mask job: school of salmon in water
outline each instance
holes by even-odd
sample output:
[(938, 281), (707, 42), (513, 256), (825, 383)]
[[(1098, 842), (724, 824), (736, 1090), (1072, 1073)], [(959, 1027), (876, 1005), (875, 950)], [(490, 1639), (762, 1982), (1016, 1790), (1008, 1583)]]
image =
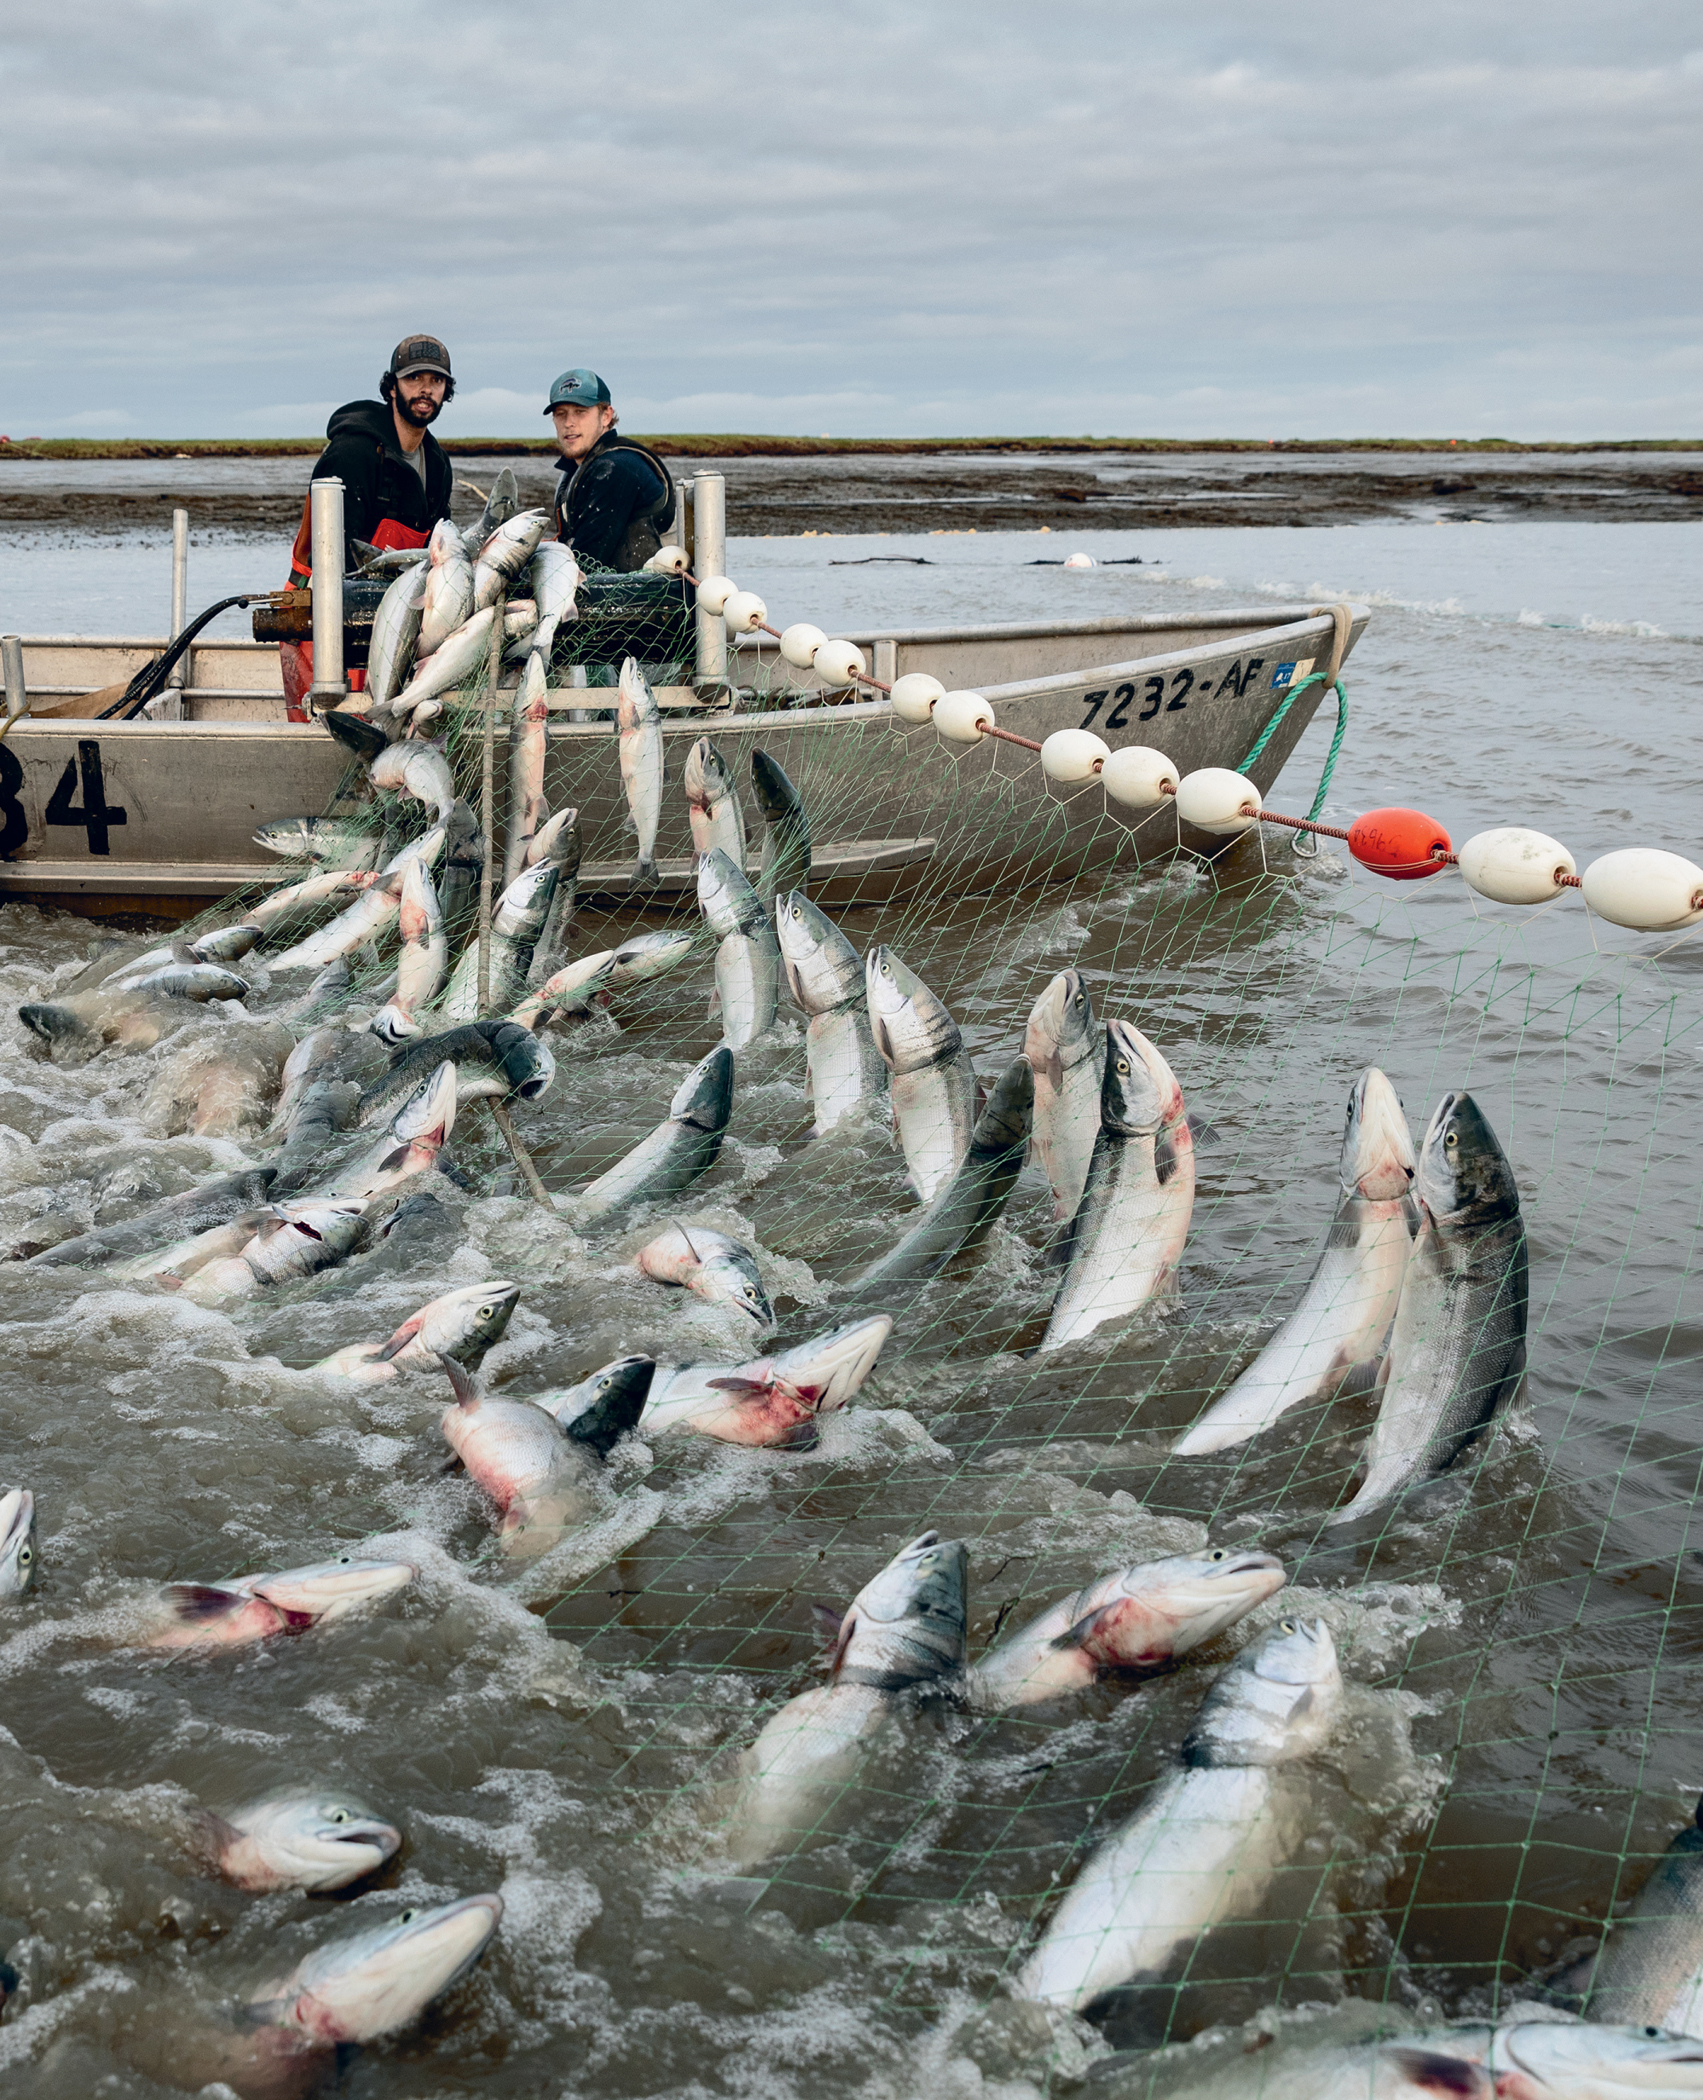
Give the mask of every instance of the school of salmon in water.
[[(744, 1356), (710, 1363), (621, 1356), (562, 1388), (496, 1398), (477, 1377), (523, 1294), (501, 1278), (457, 1288), (315, 1368), (363, 1385), (421, 1372), (446, 1378), (443, 1440), (487, 1498), (505, 1566), (526, 1566), (610, 1506), (610, 1461), (627, 1440), (681, 1435), (752, 1447), (806, 1446), (856, 1395), (922, 1286), (988, 1237), (1031, 1154), (1051, 1190), (1057, 1287), (1039, 1351), (1089, 1347), (1173, 1288), (1195, 1203), (1194, 1135), (1179, 1084), (1161, 1051), (1128, 1020), (1096, 1018), (1082, 976), (1063, 971), (1032, 1006), (1019, 1052), (984, 1094), (947, 1007), (887, 945), (862, 955), (811, 898), (809, 817), (787, 776), (759, 751), (751, 783), (766, 826), (754, 882), (738, 788), (712, 741), (699, 739), (685, 768), (702, 924), (569, 958), (578, 864), (576, 812), (549, 813), (543, 794), (545, 638), (532, 637), (513, 722), (505, 879), (483, 958), (474, 938), (451, 966), (486, 844), (441, 751), (417, 733), (439, 691), (429, 665), (476, 625), (530, 559), (546, 629), (571, 601), (572, 582), (526, 521), (484, 519), (481, 557), (433, 538), (424, 593), (406, 570), (380, 612), (371, 716), (332, 716), (387, 810), (425, 805), (430, 827), (387, 857), (379, 829), (310, 817), (266, 827), (261, 842), (316, 869), (189, 943), (117, 946), (19, 1013), (51, 1058), (148, 1052), (211, 1002), (266, 998), (257, 1026), (211, 1030), (161, 1069), (155, 1104), (170, 1128), (235, 1137), (269, 1109), (262, 1159), (89, 1232), (13, 1250), (38, 1266), (77, 1265), (216, 1308), (359, 1262), (428, 1205), (456, 1120), (471, 1100), (537, 1100), (555, 1077), (548, 1032), (711, 946), (723, 1040), (680, 1085), (656, 1129), (559, 1208), (588, 1235), (649, 1218), (637, 1272), (725, 1310), (750, 1338)], [(1416, 1149), (1392, 1085), (1368, 1067), (1347, 1102), (1337, 1212), (1300, 1301), (1174, 1448), (1227, 1463), (1295, 1408), (1355, 1392), (1379, 1397), (1359, 1491), (1329, 1522), (1360, 1526), (1451, 1466), (1517, 1392), (1525, 1365), (1528, 1260), (1513, 1171), (1470, 1095), (1445, 1094)], [(1286, 1585), (1274, 1554), (1209, 1547), (1113, 1568), (969, 1660), (966, 1545), (927, 1531), (874, 1573), (834, 1625), (824, 1684), (788, 1701), (757, 1731), (700, 1832), (702, 1853), (746, 1872), (819, 1840), (849, 1786), (919, 1700), (994, 1713), (1069, 1699), (1100, 1680), (1155, 1672), (1212, 1643)], [(1213, 1925), (1253, 1917), (1312, 1829), (1307, 1771), (1356, 1700), (1322, 1617), (1267, 1624), (1208, 1685), (1172, 1772), (1128, 1821), (1099, 1838), (1012, 1979), (1057, 2034), (1186, 1966)], [(1573, 1995), (1590, 2017), (1282, 2040), (1262, 2058), (1257, 2091), (1275, 2096), (1703, 2094), (1703, 2002), (1703, 1844), (1686, 1832)], [(815, 1136), (873, 1112), (890, 1117), (918, 1208), (899, 1241), (844, 1286), (845, 1321), (782, 1348), (755, 1252), (732, 1235), (668, 1213), (717, 1158), (736, 1108), (738, 1057), (775, 1027), (783, 988), (802, 1015)], [(405, 2029), (482, 1955), (503, 1917), (500, 1896), (481, 1892), (324, 1941), (155, 2078), (258, 2096), (308, 2091), (335, 2067), (338, 2049)], [(140, 1650), (201, 1650), (315, 1636), (409, 1588), (416, 1566), (342, 1551), (319, 1563), (161, 1587), (111, 1639)], [(404, 1811), (305, 1786), (199, 1814), (203, 1870), (252, 1891), (349, 1889), (399, 1853)], [(620, 673), (619, 746), (642, 886), (651, 879), (664, 786), (657, 702), (632, 659)], [(38, 1565), (37, 1502), (23, 1480), (0, 1490), (0, 1602), (27, 1614)], [(1245, 2061), (1197, 2058), (1146, 2073), (1139, 2090), (1205, 2097), (1252, 2092)], [(348, 987), (351, 959), (393, 938), (398, 950), (378, 1004), (306, 1026)]]

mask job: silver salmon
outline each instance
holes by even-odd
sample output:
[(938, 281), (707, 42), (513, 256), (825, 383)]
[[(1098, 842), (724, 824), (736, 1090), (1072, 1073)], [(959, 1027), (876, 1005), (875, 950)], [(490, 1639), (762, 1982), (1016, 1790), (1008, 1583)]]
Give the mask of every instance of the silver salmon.
[(851, 1287), (860, 1294), (926, 1280), (942, 1271), (958, 1254), (980, 1244), (1002, 1212), (1028, 1155), (1034, 1099), (1033, 1079), (1027, 1057), (1018, 1056), (994, 1085), (975, 1123), (966, 1155), (952, 1179), (892, 1250), (860, 1274)]
[[(1402, 2014), (1379, 2006), (1365, 2023), (1383, 2030), (1361, 2039), (1320, 2036), (1317, 2013), (1286, 2030), (1241, 2028), (1216, 2046), (1206, 2038), (1145, 2057), (1139, 2088), (1143, 2100), (1500, 2100), (1632, 2100), (1633, 2095), (1689, 2100), (1703, 2094), (1703, 2056), (1695, 2043), (1645, 2027), (1617, 2027), (1546, 2019), (1521, 2021), (1516, 2014), (1497, 2027), (1459, 2021), (1442, 2028), (1402, 2031)], [(1358, 2024), (1369, 2010), (1349, 2000), (1326, 2018), (1333, 2029)]]
[(462, 627), (473, 610), (473, 567), (457, 530), (445, 518), (434, 526), (427, 545), (427, 573), (418, 585), (422, 596), (422, 615), (416, 638), (416, 660), (427, 658), (452, 634)]
[(1210, 1689), (1183, 1744), (1181, 1764), (1150, 1793), (1142, 1809), (1095, 1847), (1015, 1981), (1018, 1992), (1080, 2012), (1113, 1988), (1142, 1981), (1158, 1982), (1214, 1923), (1255, 1914), (1275, 1876), (1299, 1852), (1312, 1828), (1305, 1787), (1284, 1785), (1283, 1768), (1324, 1748), (1341, 1719), (1344, 1694), (1334, 1643), (1323, 1622), (1282, 1621), (1239, 1655)]
[(720, 848), (711, 848), (700, 859), (697, 880), (698, 899), (706, 922), (718, 940), (715, 968), (716, 988), (727, 1048), (738, 1051), (772, 1029), (778, 1008), (781, 967), (779, 947), (760, 900), (739, 866)]
[(509, 737), (507, 830), (503, 878), (506, 887), (529, 862), (531, 842), (548, 815), (543, 786), (547, 746), (548, 715), (544, 664), (536, 651), (529, 658), (515, 699)]
[(692, 745), (682, 775), (694, 851), (701, 856), (719, 848), (741, 872), (746, 869), (747, 847), (744, 821), (731, 772), (714, 743), (704, 736)]
[(322, 1894), (345, 1887), (377, 1870), (401, 1848), (401, 1833), (357, 1799), (335, 1788), (284, 1788), (221, 1814), (203, 1810), (196, 1819), (199, 1835), (212, 1841), (217, 1872), (236, 1886), (255, 1893), (290, 1889)]
[(484, 1396), (453, 1357), (439, 1358), (456, 1396), (442, 1417), (443, 1436), (499, 1512), (501, 1545), (511, 1554), (534, 1555), (548, 1549), (568, 1525), (589, 1515), (595, 1507), (595, 1481), (610, 1448), (637, 1424), (644, 1402), (643, 1386), (616, 1384), (618, 1399), (559, 1418), (543, 1405)]
[(968, 1674), (968, 1696), (978, 1709), (996, 1711), (1052, 1699), (1082, 1689), (1109, 1672), (1154, 1670), (1210, 1640), (1282, 1588), (1287, 1578), (1282, 1561), (1265, 1551), (1214, 1548), (1142, 1563), (1113, 1572), (1059, 1602), (995, 1646)]
[(488, 664), (496, 609), (489, 605), (474, 614), (442, 642), (428, 657), (417, 658), (413, 675), (391, 703), (391, 714), (397, 718), (408, 716), (423, 703), (480, 680)]
[(892, 1331), (893, 1321), (884, 1315), (840, 1326), (770, 1357), (733, 1365), (658, 1362), (640, 1428), (645, 1435), (690, 1432), (749, 1447), (809, 1447), (815, 1440), (819, 1417), (844, 1406), (865, 1382)]
[(496, 526), (477, 553), (473, 566), (473, 607), (475, 612), (492, 606), (530, 564), (549, 522), (548, 510), (536, 509), (514, 514)]
[(675, 1223), (639, 1250), (634, 1262), (643, 1274), (662, 1284), (687, 1289), (710, 1304), (724, 1306), (744, 1314), (763, 1329), (774, 1325), (774, 1316), (755, 1257), (745, 1245), (710, 1227)]
[(28, 1591), (34, 1579), (36, 1566), (36, 1515), (34, 1497), (29, 1488), (0, 1488), (0, 1603), (14, 1602)]
[(637, 857), (633, 881), (636, 887), (653, 887), (657, 881), (656, 843), (661, 813), (664, 769), (661, 718), (654, 694), (634, 657), (624, 659), (619, 676), (618, 708), (619, 762), (631, 822), (637, 837)]
[(1525, 1373), (1529, 1285), (1527, 1245), (1515, 1176), (1492, 1130), (1470, 1095), (1450, 1092), (1441, 1101), (1422, 1142), (1415, 1186), (1421, 1215), (1392, 1327), (1380, 1411), (1367, 1447), (1365, 1478), (1355, 1498), (1327, 1520), (1334, 1525), (1350, 1522), (1448, 1469), (1516, 1392)]
[(734, 1862), (747, 1867), (831, 1833), (831, 1810), (855, 1780), (869, 1754), (892, 1729), (905, 1695), (958, 1679), (965, 1661), (967, 1548), (930, 1530), (909, 1544), (861, 1590), (842, 1619), (829, 1661), (830, 1683), (794, 1697), (773, 1715), (741, 1759), (736, 1798), (721, 1837)]
[(1179, 1265), (1193, 1209), (1195, 1179), (1193, 1142), (1180, 1087), (1160, 1052), (1133, 1025), (1117, 1020), (1107, 1024), (1107, 1051), (1101, 1095), (1101, 1122), (1081, 1200), (1061, 1247), (1067, 1270), (1040, 1347), (1051, 1349), (1085, 1337), (1107, 1322), (1128, 1317), (1168, 1285)]
[(527, 975), (535, 946), (543, 932), (560, 874), (552, 862), (544, 861), (524, 869), (503, 892), (493, 911), (488, 966), (488, 1000), (482, 1008), (479, 995), (479, 942), (473, 937), (453, 969), (441, 1002), (441, 1016), (450, 1021), (472, 1021), (483, 1012), (506, 1013), (525, 992)]
[(406, 568), (388, 587), (372, 620), (365, 691), (370, 710), (382, 713), (408, 678), (419, 639), (426, 600), (425, 584), (430, 565)]
[(448, 965), (447, 937), (436, 888), (427, 865), (416, 859), (405, 868), (399, 907), (399, 930), (401, 937), (397, 987), (388, 1004), (373, 1017), (370, 1031), (392, 1045), (423, 1033), (417, 1012), (431, 1003), (443, 985)]
[(712, 1166), (718, 1157), (733, 1101), (734, 1059), (725, 1045), (720, 1045), (701, 1061), (680, 1085), (671, 1103), (668, 1117), (618, 1161), (584, 1188), (575, 1207), (582, 1222), (601, 1223), (640, 1203), (657, 1201), (680, 1192)]
[(1339, 1168), (1340, 1200), (1323, 1249), (1301, 1301), (1253, 1362), (1174, 1447), (1178, 1455), (1201, 1455), (1239, 1444), (1271, 1427), (1285, 1411), (1306, 1401), (1331, 1398), (1346, 1386), (1368, 1386), (1377, 1373), (1406, 1274), (1411, 1244), (1410, 1193), (1417, 1166), (1404, 1114), (1394, 1089), (1379, 1068), (1367, 1067), (1351, 1091)]
[(911, 1183), (920, 1201), (927, 1204), (947, 1185), (968, 1152), (977, 1106), (977, 1079), (956, 1024), (939, 997), (885, 945), (870, 950), (865, 965), (866, 996), (874, 1045), (888, 1067), (893, 1114)]
[(1100, 1095), (1106, 1044), (1104, 1028), (1097, 1026), (1087, 986), (1080, 973), (1071, 969), (1055, 977), (1037, 999), (1027, 1021), (1024, 1048), (1035, 1075), (1034, 1152), (1052, 1193), (1054, 1221), (1066, 1223), (1075, 1215), (1100, 1125)]
[(775, 898), (775, 923), (783, 970), (793, 1000), (809, 1017), (806, 1032), (806, 1059), (815, 1116), (812, 1135), (821, 1136), (887, 1093), (887, 1067), (875, 1047), (868, 1012), (863, 960), (845, 934), (801, 890), (793, 889)]
[(428, 1303), (402, 1324), (385, 1342), (349, 1345), (314, 1365), (314, 1369), (345, 1376), (367, 1385), (392, 1381), (403, 1367), (440, 1368), (439, 1357), (452, 1357), (468, 1371), (477, 1370), (484, 1357), (506, 1331), (519, 1295), (519, 1285), (503, 1279), (458, 1288)]
[(766, 906), (776, 895), (792, 889), (807, 890), (812, 867), (811, 830), (801, 796), (781, 766), (761, 749), (753, 751), (751, 766), (754, 792), (766, 824), (756, 887)]

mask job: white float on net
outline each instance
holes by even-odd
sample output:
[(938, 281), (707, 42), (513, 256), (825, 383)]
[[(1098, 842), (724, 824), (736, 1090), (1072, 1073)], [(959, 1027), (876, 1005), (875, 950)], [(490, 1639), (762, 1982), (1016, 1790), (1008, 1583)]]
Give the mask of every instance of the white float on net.
[(725, 623), (730, 634), (742, 634), (756, 632), (767, 621), (767, 607), (763, 600), (753, 592), (736, 591), (727, 600), (722, 610)]
[(1123, 806), (1136, 809), (1150, 809), (1177, 795), (1179, 784), (1178, 769), (1165, 754), (1151, 747), (1127, 746), (1114, 751), (1105, 762), (1100, 776), (1107, 796)]
[(903, 721), (920, 726), (930, 721), (936, 704), (946, 691), (942, 683), (929, 674), (914, 672), (900, 677), (893, 685), (889, 696), (894, 713)]
[(808, 623), (799, 622), (789, 626), (782, 634), (780, 640), (780, 651), (786, 661), (798, 668), (807, 669), (813, 666), (816, 653), (829, 640), (824, 631)]
[(1199, 769), (1181, 778), (1175, 795), (1179, 819), (1202, 830), (1225, 835), (1239, 834), (1256, 826), (1263, 803), (1259, 791), (1250, 779), (1229, 769), (1212, 767)]
[(1500, 827), (1473, 836), (1458, 849), (1457, 859), (1463, 878), (1475, 892), (1497, 903), (1526, 906), (1547, 902), (1560, 894), (1566, 885), (1560, 878), (1578, 873), (1572, 855), (1559, 842), (1538, 831), (1523, 827)]
[(1683, 857), (1658, 849), (1634, 848), (1612, 852), (1594, 861), (1585, 871), (1581, 883), (1584, 899), (1593, 912), (1614, 924), (1639, 931), (1652, 932), (1676, 930), (1703, 918), (1703, 870)]
[(975, 691), (962, 690), (944, 693), (936, 702), (932, 718), (936, 731), (950, 740), (972, 745), (981, 742), (985, 728), (996, 725), (994, 711), (983, 695)]
[(644, 563), (644, 569), (649, 572), (681, 577), (688, 572), (689, 560), (686, 548), (666, 543)]
[(735, 594), (737, 586), (728, 577), (718, 575), (702, 579), (697, 587), (697, 604), (712, 615), (722, 614), (728, 602)]
[(863, 653), (855, 644), (843, 639), (831, 639), (818, 646), (813, 655), (813, 667), (829, 686), (849, 684), (867, 674), (867, 664)]
[(1078, 784), (1100, 774), (1111, 754), (1110, 747), (1100, 738), (1088, 730), (1071, 728), (1054, 732), (1043, 741), (1040, 755), (1043, 770), (1047, 777), (1064, 784)]

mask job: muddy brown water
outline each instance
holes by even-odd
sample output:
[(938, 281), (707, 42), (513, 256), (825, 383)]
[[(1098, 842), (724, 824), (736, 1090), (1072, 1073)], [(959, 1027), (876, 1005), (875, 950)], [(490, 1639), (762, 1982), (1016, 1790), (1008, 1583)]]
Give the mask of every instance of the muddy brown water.
[[(1066, 2090), (1096, 2050), (1341, 1992), (1468, 2011), (1525, 1986), (1631, 1891), (1703, 1786), (1703, 1570), (1692, 1518), (1699, 1459), (1696, 1134), (1703, 1105), (1697, 947), (1591, 927), (1574, 897), (1536, 918), (1473, 908), (1455, 878), (1406, 888), (1242, 844), (1219, 866), (1120, 867), (1096, 886), (848, 913), (854, 940), (887, 939), (947, 997), (986, 1078), (1014, 1054), (1032, 997), (1066, 965), (1163, 1046), (1207, 1131), (1180, 1294), (1119, 1335), (1034, 1357), (1051, 1289), (1033, 1168), (985, 1249), (893, 1307), (899, 1326), (871, 1381), (808, 1453), (750, 1453), (678, 1438), (620, 1451), (599, 1517), (536, 1566), (503, 1562), (480, 1493), (446, 1466), (440, 1380), (358, 1389), (306, 1368), (343, 1343), (382, 1337), (428, 1298), (483, 1275), (520, 1281), (520, 1309), (484, 1375), (513, 1396), (563, 1384), (624, 1351), (735, 1359), (727, 1318), (624, 1267), (644, 1227), (587, 1239), (523, 1199), (484, 1112), (465, 1114), (435, 1212), (339, 1272), (216, 1312), (93, 1273), (0, 1266), (0, 1479), (30, 1484), (42, 1511), (39, 1588), (0, 1616), (0, 1938), (25, 1982), (0, 2031), (8, 2093), (155, 2095), (202, 2074), (223, 2004), (351, 1916), (497, 1888), (508, 1910), (490, 1954), (407, 2035), (359, 2053), (342, 2089), (363, 2095), (880, 2095)], [(822, 1842), (740, 1877), (717, 1856), (726, 1764), (782, 1700), (820, 1680), (813, 1604), (836, 1607), (926, 1527), (970, 1542), (971, 1644), (1105, 1569), (1206, 1538), (1280, 1551), (1294, 1580), (1251, 1624), (1299, 1609), (1327, 1616), (1356, 1689), (1352, 1723), (1316, 1770), (1313, 1836), (1256, 1921), (1208, 1940), (1181, 1986), (1093, 2025), (1027, 2023), (1007, 1994), (1020, 1953), (1096, 1832), (1135, 1810), (1171, 1760), (1214, 1668), (1249, 1628), (1165, 1676), (990, 1720), (925, 1701), (823, 1821)], [(1531, 1376), (1525, 1399), (1458, 1472), (1352, 1544), (1320, 1528), (1349, 1487), (1367, 1402), (1295, 1414), (1267, 1441), (1215, 1460), (1169, 1461), (1166, 1444), (1249, 1357), (1305, 1281), (1331, 1208), (1339, 1121), (1353, 1073), (1374, 1060), (1395, 1080), (1417, 1131), (1446, 1087), (1477, 1092), (1518, 1169), (1533, 1253)], [(1533, 821), (1588, 858), (1628, 842), (1693, 851), (1697, 650), (1672, 617), (1692, 547), (1596, 534), (1591, 587), (1620, 628), (1519, 624), (1528, 604), (1557, 602), (1581, 547), (1497, 537), (1499, 610), (1463, 612), (1427, 571), (1377, 617), (1351, 668), (1356, 714), (1328, 813), (1412, 799), (1463, 836), (1494, 821)], [(162, 1134), (143, 1106), (160, 1065), (236, 1019), (202, 1018), (145, 1056), (44, 1063), (11, 1012), (86, 955), (84, 923), (9, 906), (0, 919), (0, 1241), (112, 1218), (254, 1153), (255, 1143)], [(672, 1213), (705, 1218), (757, 1245), (787, 1342), (834, 1321), (842, 1281), (900, 1234), (912, 1209), (880, 1125), (811, 1142), (800, 1020), (784, 1008), (775, 1034), (745, 1057), (722, 1161)], [(645, 1130), (716, 1032), (699, 959), (557, 1041), (557, 1085), (519, 1121), (550, 1187), (568, 1192)], [(158, 1657), (114, 1642), (150, 1585), (310, 1561), (348, 1544), (417, 1560), (419, 1582), (363, 1619), (242, 1653)], [(247, 1897), (204, 1877), (181, 1841), (186, 1813), (314, 1778), (349, 1785), (404, 1829), (404, 1851), (375, 1884), (339, 1898)], [(1337, 534), (1332, 585), (1381, 582), (1437, 553), (1416, 533), (1412, 551)], [(1240, 603), (1273, 567), (1233, 569), (1230, 540), (1201, 555), (1196, 596)], [(1304, 808), (1326, 738), (1319, 728), (1271, 800)], [(774, 603), (804, 590), (797, 553), (760, 580)], [(632, 921), (585, 919), (576, 950)]]

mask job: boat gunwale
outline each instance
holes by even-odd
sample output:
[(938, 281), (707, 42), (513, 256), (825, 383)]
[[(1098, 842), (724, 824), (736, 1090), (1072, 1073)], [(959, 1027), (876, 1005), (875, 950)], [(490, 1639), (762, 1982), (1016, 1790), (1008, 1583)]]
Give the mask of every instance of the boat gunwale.
[[(891, 702), (884, 696), (863, 701), (735, 712), (707, 708), (684, 719), (664, 719), (663, 734), (700, 736), (710, 721), (718, 732), (773, 729), (779, 717), (791, 728), (822, 728), (854, 720), (867, 721), (891, 713)], [(1223, 644), (1214, 640), (1167, 652), (978, 689), (993, 703), (1009, 705), (1029, 697), (1042, 698), (1103, 678), (1110, 680), (1181, 664)], [(100, 735), (194, 735), (316, 738), (323, 724), (254, 720), (160, 721), (102, 721)], [(1329, 610), (1286, 620), (1280, 615), (1295, 608), (1238, 609), (1234, 619), (1279, 617), (1277, 623), (1253, 628), (1226, 624), (1217, 631), (1240, 638), (1248, 646), (1266, 645), (1316, 629), (1321, 636), (1335, 626)], [(930, 639), (987, 640), (1026, 638), (1073, 632), (1143, 632), (1131, 621), (1112, 620), (1066, 627), (1057, 623), (1038, 628), (1019, 622), (1004, 626), (916, 631)], [(573, 723), (550, 720), (549, 739), (605, 740), (618, 731), (612, 722)], [(9, 731), (12, 737), (26, 736), (34, 729), (56, 734), (72, 732), (86, 717), (24, 717)], [(480, 696), (457, 704), (458, 713), (477, 716), (492, 704), (504, 709), (512, 704), (513, 688), (502, 688), (494, 704)], [(570, 705), (585, 706), (592, 695), (611, 688), (551, 688), (551, 696), (571, 695)], [(1344, 600), (1350, 606), (1351, 636), (1370, 619), (1370, 608)], [(1155, 618), (1144, 631), (1164, 633), (1192, 623)], [(906, 641), (903, 633), (882, 636), (882, 640)], [(1230, 616), (1208, 616), (1216, 624)]]
[[(1316, 616), (1325, 608), (1315, 603), (1249, 608), (1204, 609), (1187, 618), (1158, 613), (1094, 616), (1062, 621), (1026, 621), (900, 629), (864, 623), (848, 639), (874, 639), (913, 643), (1014, 639), (1121, 631), (1156, 632), (1178, 627), (1230, 628), (1245, 622), (1277, 618), (1283, 623)], [(165, 649), (171, 637), (75, 634), (21, 635), (22, 647), (89, 647)], [(278, 644), (245, 637), (213, 636), (196, 642), (197, 648), (266, 652), (277, 649)], [(771, 646), (741, 635), (735, 645), (742, 650)]]
[[(1232, 632), (1252, 623), (1276, 621), (1282, 626), (1297, 625), (1316, 618), (1331, 619), (1330, 606), (1315, 604), (1201, 610), (1190, 616), (1159, 614), (1096, 617), (1070, 621), (1024, 621), (965, 626), (906, 629), (866, 626), (846, 638), (888, 641), (908, 645), (1025, 639), (1118, 632), (1162, 632), (1187, 628)], [(741, 636), (736, 647), (743, 653), (777, 646), (766, 636), (760, 646), (754, 637)], [(1356, 618), (1369, 617), (1370, 609), (1344, 598)]]

